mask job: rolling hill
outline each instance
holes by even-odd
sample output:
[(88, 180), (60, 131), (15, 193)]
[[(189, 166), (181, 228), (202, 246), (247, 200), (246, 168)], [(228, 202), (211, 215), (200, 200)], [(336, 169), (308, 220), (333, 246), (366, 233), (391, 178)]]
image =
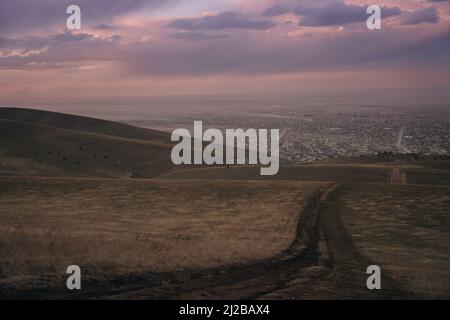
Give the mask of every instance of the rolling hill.
[(172, 165), (169, 160), (171, 148), (169, 135), (162, 132), (139, 128), (123, 124), (102, 120), (37, 110), (1, 108), (0, 113), (0, 151), (1, 155), (0, 174), (5, 175), (79, 176), (100, 177), (153, 177), (172, 169)]

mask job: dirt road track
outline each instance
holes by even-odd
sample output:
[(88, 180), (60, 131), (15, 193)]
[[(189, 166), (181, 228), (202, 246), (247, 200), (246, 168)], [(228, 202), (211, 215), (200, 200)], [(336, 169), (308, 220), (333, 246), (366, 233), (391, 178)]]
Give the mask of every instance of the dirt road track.
[(113, 299), (117, 298), (136, 299), (274, 299), (342, 299), (346, 298), (367, 299), (402, 298), (414, 298), (413, 294), (402, 288), (393, 280), (383, 274), (382, 281), (383, 290), (371, 291), (366, 288), (366, 268), (373, 263), (362, 256), (355, 247), (351, 238), (346, 232), (341, 222), (338, 209), (327, 201), (339, 196), (339, 185), (335, 185), (327, 190), (316, 194), (302, 213), (298, 225), (296, 238), (289, 248), (276, 257), (255, 264), (230, 267), (214, 270), (199, 271), (196, 276), (183, 279), (167, 279), (164, 285), (153, 287), (143, 287), (137, 290), (127, 290), (102, 296), (101, 298)]
[(68, 293), (66, 288), (34, 290), (30, 292), (7, 292), (6, 298), (41, 298), (112, 299), (335, 299), (346, 298), (373, 299), (414, 297), (390, 279), (383, 275), (382, 281), (383, 291), (369, 291), (366, 287), (366, 268), (373, 263), (364, 258), (355, 247), (352, 240), (341, 223), (339, 211), (329, 200), (339, 196), (339, 185), (335, 185), (326, 190), (315, 194), (300, 216), (295, 239), (288, 249), (273, 258), (251, 264), (245, 264), (205, 270), (191, 270), (168, 273), (147, 273), (105, 282), (83, 282), (83, 290)]
[(218, 269), (198, 271), (192, 276), (184, 276), (180, 273), (164, 280), (164, 285), (153, 287), (144, 287), (137, 290), (127, 291), (99, 297), (109, 299), (229, 299), (255, 299), (263, 297), (268, 294), (284, 289), (289, 282), (296, 278), (299, 270), (316, 265), (319, 259), (317, 230), (317, 213), (322, 203), (325, 192), (318, 192), (314, 196), (301, 215), (297, 228), (297, 235), (295, 240), (288, 249), (273, 258), (253, 264), (226, 267)]

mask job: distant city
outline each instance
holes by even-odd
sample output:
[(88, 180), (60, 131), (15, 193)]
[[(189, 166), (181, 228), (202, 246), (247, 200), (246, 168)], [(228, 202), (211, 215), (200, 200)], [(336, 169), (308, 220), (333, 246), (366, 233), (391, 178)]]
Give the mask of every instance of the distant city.
[(439, 102), (428, 103), (419, 100), (413, 104), (392, 99), (388, 102), (372, 101), (368, 103), (364, 99), (331, 97), (307, 99), (279, 99), (241, 98), (237, 99), (223, 98), (197, 98), (180, 97), (176, 98), (164, 98), (147, 101), (118, 102), (92, 106), (76, 107), (72, 106), (58, 107), (60, 111), (124, 122), (132, 125), (170, 132), (177, 128), (191, 128), (195, 120), (202, 120), (205, 128), (269, 128), (280, 129), (280, 155), (284, 159), (296, 162), (310, 162), (315, 160), (366, 155), (374, 155), (380, 152), (391, 152), (404, 154), (411, 153), (426, 155), (448, 155), (450, 151), (450, 104)]

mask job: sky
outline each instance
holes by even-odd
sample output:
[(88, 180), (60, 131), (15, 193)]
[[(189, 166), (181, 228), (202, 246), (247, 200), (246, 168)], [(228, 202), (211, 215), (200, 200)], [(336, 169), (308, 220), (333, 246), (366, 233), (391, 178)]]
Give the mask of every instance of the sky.
[[(297, 94), (330, 90), (372, 90), (381, 94), (388, 88), (404, 89), (405, 93), (420, 90), (450, 90), (450, 0), (169, 0), (0, 0), (0, 105), (16, 105), (62, 101), (155, 96), (225, 94)], [(366, 26), (366, 8), (374, 3), (382, 8), (382, 29), (370, 31)], [(66, 8), (74, 3), (81, 8), (81, 30), (68, 30)]]

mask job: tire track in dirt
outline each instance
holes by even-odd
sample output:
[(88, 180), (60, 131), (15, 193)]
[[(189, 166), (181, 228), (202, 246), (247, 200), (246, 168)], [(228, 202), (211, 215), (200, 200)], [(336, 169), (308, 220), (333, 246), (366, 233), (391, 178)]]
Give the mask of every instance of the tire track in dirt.
[[(369, 276), (366, 272), (368, 266), (376, 264), (361, 253), (357, 247), (352, 236), (348, 234), (342, 222), (340, 208), (336, 203), (345, 191), (338, 187), (330, 194), (319, 213), (318, 220), (320, 238), (326, 248), (322, 251), (323, 259), (322, 263), (327, 269), (321, 276), (316, 278), (316, 281), (310, 282), (300, 288), (291, 288), (296, 294), (296, 299), (393, 299), (416, 298), (416, 295), (402, 286), (394, 279), (382, 272), (382, 290), (368, 290), (366, 286), (366, 281)], [(276, 298), (276, 296), (272, 295), (267, 298)], [(359, 226), (362, 228), (371, 226)], [(282, 293), (286, 294), (290, 291)]]
[(383, 275), (382, 280), (383, 290), (369, 291), (366, 287), (366, 268), (373, 263), (359, 253), (350, 235), (348, 235), (342, 223), (338, 206), (334, 205), (334, 201), (340, 196), (340, 185), (335, 184), (328, 189), (316, 193), (300, 215), (295, 238), (290, 247), (275, 257), (251, 264), (234, 265), (209, 269), (202, 269), (160, 273), (151, 272), (103, 281), (83, 281), (83, 290), (69, 293), (66, 288), (46, 288), (24, 292), (10, 292), (2, 298), (47, 299), (197, 299), (337, 299), (341, 298), (374, 299), (413, 297), (413, 295), (402, 288), (394, 281)]
[(337, 186), (333, 186), (326, 190), (316, 193), (301, 214), (297, 227), (296, 236), (290, 247), (275, 257), (254, 264), (228, 267), (209, 270), (199, 271), (198, 277), (180, 282), (176, 281), (170, 281), (163, 286), (143, 288), (139, 290), (121, 292), (100, 298), (139, 299), (254, 299), (261, 298), (270, 293), (283, 290), (291, 281), (295, 280), (300, 270), (318, 266), (320, 254), (318, 246), (319, 240), (317, 219), (319, 211), (327, 197)]
[[(158, 288), (148, 288), (140, 290), (115, 294), (105, 298), (144, 299), (248, 299), (259, 299), (276, 292), (282, 292), (289, 286), (291, 282), (296, 280), (303, 270), (315, 270), (303, 281), (312, 283), (317, 277), (323, 276), (327, 268), (320, 266), (321, 253), (319, 247), (319, 241), (318, 214), (327, 198), (338, 186), (333, 184), (330, 188), (316, 193), (301, 214), (297, 226), (296, 237), (288, 249), (273, 258), (249, 265), (234, 266), (203, 271), (194, 279), (190, 279), (181, 283), (168, 284)], [(291, 294), (282, 296), (283, 299), (298, 298)]]
[(64, 286), (56, 288), (45, 287), (21, 291), (16, 291), (12, 288), (4, 290), (0, 296), (7, 299), (131, 299), (255, 299), (268, 293), (283, 289), (285, 285), (295, 277), (299, 269), (317, 264), (319, 254), (317, 248), (317, 214), (327, 190), (322, 190), (315, 193), (307, 205), (299, 215), (295, 239), (288, 248), (276, 256), (259, 262), (226, 266), (208, 269), (194, 269), (175, 272), (148, 272), (115, 279), (108, 279), (104, 281), (83, 280), (83, 290), (69, 292)]

